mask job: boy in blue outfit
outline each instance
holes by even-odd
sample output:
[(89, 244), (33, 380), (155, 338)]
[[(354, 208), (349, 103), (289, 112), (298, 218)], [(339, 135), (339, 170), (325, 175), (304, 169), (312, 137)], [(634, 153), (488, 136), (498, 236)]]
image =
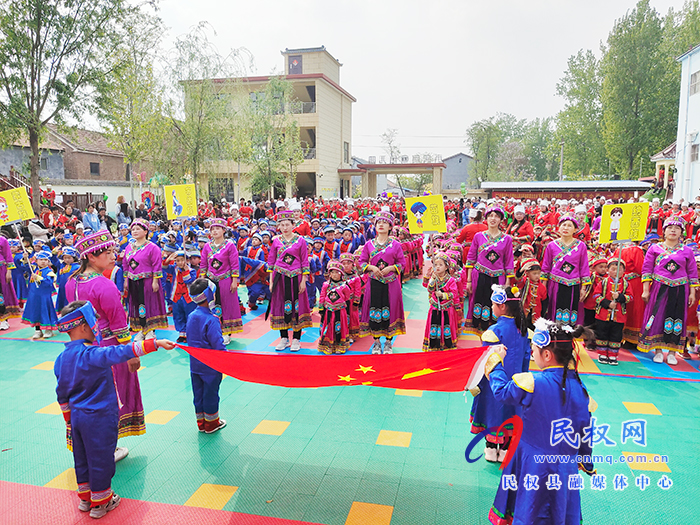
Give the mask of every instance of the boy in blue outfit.
[(71, 339), (55, 361), (54, 370), (57, 380), (57, 396), (68, 431), (68, 446), (72, 448), (80, 503), (78, 507), (80, 511), (89, 512), (92, 518), (100, 518), (120, 504), (120, 497), (111, 490), (111, 481), (115, 471), (114, 453), (117, 443), (119, 416), (118, 403), (111, 366), (162, 348), (169, 350), (175, 347), (173, 342), (165, 340), (150, 340), (122, 345), (98, 347), (101, 338), (95, 310), (89, 301), (74, 301), (64, 308), (58, 324), (60, 332), (67, 332)]
[[(198, 278), (189, 287), (190, 296), (197, 306), (189, 316), (187, 322), (186, 334), (188, 345), (193, 347), (225, 351), (220, 320), (209, 310), (209, 304), (213, 302), (215, 298), (216, 286), (207, 279)], [(200, 432), (211, 434), (225, 427), (227, 422), (219, 417), (219, 388), (223, 375), (190, 355), (190, 366), (192, 386), (197, 423)]]

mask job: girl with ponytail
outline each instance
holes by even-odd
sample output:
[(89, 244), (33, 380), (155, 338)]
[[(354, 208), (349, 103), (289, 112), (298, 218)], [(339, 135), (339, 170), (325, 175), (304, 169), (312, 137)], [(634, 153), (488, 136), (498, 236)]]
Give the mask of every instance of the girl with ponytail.
[[(508, 348), (508, 356), (504, 360), (504, 366), (508, 377), (529, 370), (529, 341), (527, 335), (527, 321), (524, 315), (520, 299), (520, 290), (516, 287), (505, 287), (493, 285), (491, 297), (491, 308), (497, 318), (496, 324), (483, 333), (481, 338), (484, 345), (500, 345)], [(478, 434), (488, 428), (498, 428), (505, 421), (516, 414), (516, 408), (505, 404), (495, 398), (488, 383), (488, 379), (484, 377), (476, 388), (471, 391), (474, 396), (471, 412), (471, 433)], [(513, 433), (513, 425), (509, 424), (499, 431), (493, 430), (486, 435), (485, 460), (492, 462), (502, 462), (506, 455)]]
[[(577, 478), (579, 469), (589, 475), (596, 474), (589, 459), (592, 451), (589, 443), (583, 441), (583, 428), (590, 426), (591, 412), (595, 407), (577, 373), (574, 340), (582, 338), (590, 349), (595, 346), (595, 337), (591, 330), (580, 326), (573, 327), (559, 322), (555, 323), (541, 318), (536, 323), (531, 347), (535, 362), (542, 371), (536, 375), (529, 372), (518, 373), (512, 376), (507, 372), (503, 362), (512, 351), (501, 344), (487, 360), (485, 370), (494, 398), (502, 403), (518, 407), (522, 423), (522, 435), (503, 472), (503, 476), (515, 476), (518, 490), (504, 490), (501, 482), (489, 515), (491, 524), (503, 525), (511, 523), (545, 523), (569, 525), (579, 525), (582, 520), (579, 490), (569, 489), (570, 477)], [(560, 456), (557, 462), (538, 461), (534, 459), (551, 455)], [(550, 485), (559, 480), (558, 490), (549, 490)], [(536, 483), (539, 490), (524, 490), (526, 485), (531, 487)], [(577, 463), (577, 456), (583, 456), (585, 463)], [(561, 456), (568, 456), (568, 461), (561, 460)]]

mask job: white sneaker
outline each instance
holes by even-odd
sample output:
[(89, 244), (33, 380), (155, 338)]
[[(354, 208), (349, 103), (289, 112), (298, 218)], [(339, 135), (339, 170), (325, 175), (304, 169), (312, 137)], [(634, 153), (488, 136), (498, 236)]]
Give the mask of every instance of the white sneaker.
[(381, 342), (378, 338), (377, 340), (375, 340), (373, 345), (371, 349), (371, 353), (374, 354), (381, 354), (382, 350)]
[(91, 509), (91, 501), (89, 500), (80, 500), (78, 508), (79, 511), (84, 512), (89, 512)]
[(134, 342), (140, 342), (144, 341), (144, 335), (142, 331), (138, 332), (137, 332), (134, 338)]
[(657, 351), (653, 359), (653, 362), (658, 363), (663, 363), (664, 360), (663, 353), (662, 351)]
[(44, 332), (44, 337), (45, 339), (53, 337), (54, 335), (53, 331), (49, 330), (48, 330)]
[(117, 447), (115, 450), (114, 455), (114, 459), (115, 463), (120, 461), (129, 455), (129, 451), (127, 448), (123, 447)]
[(229, 336), (228, 334), (223, 336), (223, 342), (225, 346), (229, 344), (230, 344), (231, 340), (230, 334)]
[(284, 351), (289, 345), (289, 339), (287, 338), (281, 338), (280, 342), (279, 342), (275, 348), (276, 351)]
[(497, 461), (501, 464), (504, 460), (506, 456), (507, 452), (507, 450), (499, 449), (498, 454)]
[(495, 448), (486, 447), (484, 450), (484, 456), (487, 462), (498, 462), (498, 450)]
[(97, 519), (104, 517), (108, 512), (114, 509), (118, 506), (120, 502), (120, 498), (117, 494), (113, 494), (111, 499), (108, 503), (94, 507), (90, 511), (90, 517)]
[(0, 322), (0, 330), (8, 330), (10, 327), (9, 323), (6, 319), (5, 321)]
[(44, 335), (42, 331), (40, 330), (35, 330), (35, 334), (32, 336), (32, 340), (36, 340), (43, 339)]
[(156, 339), (155, 331), (153, 330), (152, 330), (145, 335), (145, 340), (154, 339)]
[(384, 345), (383, 348), (383, 354), (392, 354), (393, 352), (393, 346), (391, 341), (390, 340), (386, 340)]
[(292, 341), (290, 351), (294, 352), (298, 352), (300, 349), (300, 340), (296, 339), (292, 339)]
[(667, 360), (666, 360), (669, 365), (676, 365), (678, 364), (676, 356), (676, 353), (672, 351), (669, 351), (667, 356)]

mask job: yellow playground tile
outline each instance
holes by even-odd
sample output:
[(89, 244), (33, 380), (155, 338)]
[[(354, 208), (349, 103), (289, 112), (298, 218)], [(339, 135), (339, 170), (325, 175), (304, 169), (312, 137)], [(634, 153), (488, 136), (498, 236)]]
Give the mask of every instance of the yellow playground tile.
[(36, 411), (36, 413), (40, 414), (57, 415), (61, 415), (62, 411), (57, 401), (51, 404)]
[(600, 374), (601, 372), (586, 350), (582, 346), (577, 344), (579, 351), (579, 356), (581, 361), (578, 364), (578, 371), (581, 373), (593, 373)]
[(69, 468), (60, 474), (44, 485), (45, 487), (66, 490), (77, 491), (77, 484), (75, 472), (73, 468)]
[(166, 424), (181, 412), (178, 411), (154, 410), (145, 416), (145, 423), (164, 425)]
[(635, 470), (662, 472), (670, 473), (671, 471), (667, 464), (661, 461), (661, 455), (648, 453), (634, 452), (622, 452), (630, 469)]
[(46, 361), (35, 366), (31, 367), (31, 369), (47, 371), (52, 371), (54, 367), (54, 362), (52, 361)]
[(223, 508), (239, 487), (204, 483), (195, 492), (184, 504), (186, 506), (222, 510)]
[(409, 447), (412, 435), (412, 432), (405, 432), (385, 430), (381, 430), (375, 444), (379, 445), (403, 447)]
[(290, 424), (290, 422), (278, 421), (266, 420), (262, 420), (255, 428), (251, 433), (259, 434), (272, 435), (278, 436), (282, 435), (287, 428)]
[(623, 404), (627, 409), (630, 413), (635, 414), (658, 415), (662, 415), (656, 406), (652, 403), (630, 402), (623, 402)]
[(349, 513), (344, 525), (388, 525), (390, 524), (394, 508), (393, 506), (366, 503), (362, 502), (353, 502)]
[(396, 389), (395, 394), (396, 395), (402, 396), (417, 397), (422, 397), (424, 391), (420, 390), (419, 390)]

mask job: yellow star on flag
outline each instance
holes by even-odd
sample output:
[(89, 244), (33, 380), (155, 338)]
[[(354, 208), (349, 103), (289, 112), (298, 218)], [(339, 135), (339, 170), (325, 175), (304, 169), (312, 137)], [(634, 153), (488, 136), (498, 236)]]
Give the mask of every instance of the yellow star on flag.
[(350, 375), (344, 376), (340, 376), (339, 374), (338, 379), (340, 381), (345, 381), (349, 382), (355, 380)]
[(447, 370), (450, 368), (445, 368), (437, 370), (433, 370), (429, 368), (425, 368), (422, 370), (408, 373), (403, 376), (402, 379), (403, 380), (426, 375)]
[(359, 365), (359, 368), (355, 370), (363, 372), (363, 374), (366, 374), (368, 372), (376, 372), (373, 368), (372, 366), (367, 366)]

